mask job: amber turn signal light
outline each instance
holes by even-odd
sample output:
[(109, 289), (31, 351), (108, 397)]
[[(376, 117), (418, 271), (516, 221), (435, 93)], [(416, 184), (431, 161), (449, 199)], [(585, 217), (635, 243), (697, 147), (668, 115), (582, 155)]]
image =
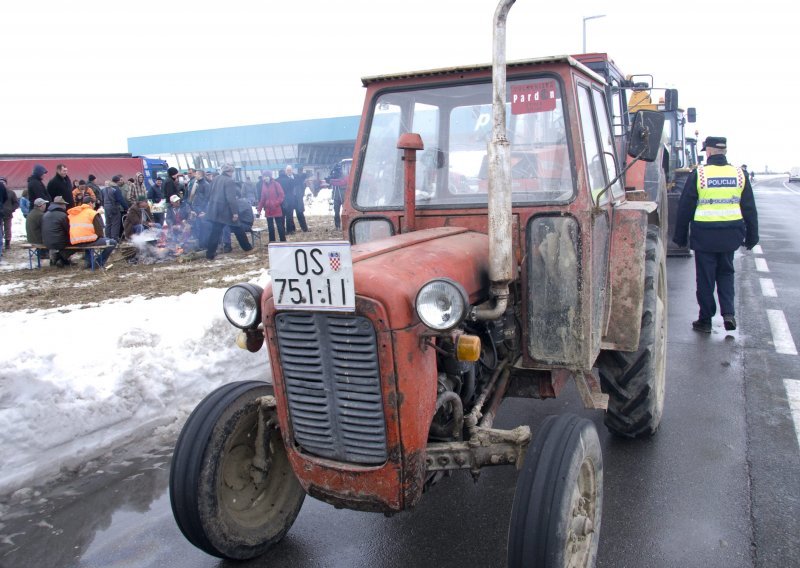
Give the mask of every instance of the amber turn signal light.
[(476, 362), (479, 358), (481, 349), (481, 342), (479, 337), (470, 335), (460, 335), (457, 340), (456, 352), (457, 358), (460, 361)]

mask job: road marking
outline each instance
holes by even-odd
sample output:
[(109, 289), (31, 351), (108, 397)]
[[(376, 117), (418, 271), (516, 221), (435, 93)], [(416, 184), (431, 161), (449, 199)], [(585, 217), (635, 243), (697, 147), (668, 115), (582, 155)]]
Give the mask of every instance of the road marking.
[(755, 245), (752, 250), (753, 253), (757, 255), (762, 255), (763, 253), (761, 246), (762, 245)]
[(777, 353), (790, 354), (797, 355), (797, 351), (784, 315), (781, 310), (773, 310), (767, 309), (767, 313), (772, 334), (774, 347)]
[(760, 278), (760, 284), (763, 296), (768, 297), (777, 297), (777, 292), (772, 279), (764, 278)]
[(800, 443), (800, 381), (788, 379), (784, 379), (783, 381), (794, 425), (796, 435), (799, 443)]
[(769, 272), (769, 269), (767, 265), (766, 259), (759, 257), (754, 259), (755, 263), (756, 270), (759, 272)]

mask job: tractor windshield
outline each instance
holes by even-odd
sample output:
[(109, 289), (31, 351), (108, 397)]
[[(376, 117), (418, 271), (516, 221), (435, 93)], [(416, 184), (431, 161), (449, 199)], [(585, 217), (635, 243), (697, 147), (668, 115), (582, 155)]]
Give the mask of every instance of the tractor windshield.
[[(487, 202), (488, 180), (487, 148), (492, 136), (492, 85), (486, 82), (432, 88), (384, 92), (375, 102), (367, 136), (367, 146), (362, 165), (354, 184), (356, 206), (361, 209), (401, 208), (403, 204), (403, 173), (402, 150), (397, 149), (398, 138), (402, 133), (414, 132), (421, 135), (425, 150), (417, 152), (416, 173), (416, 207), (422, 209), (485, 206)], [(514, 204), (564, 203), (570, 200), (575, 192), (560, 83), (554, 76), (540, 76), (508, 82), (506, 111), (507, 136), (511, 144), (512, 190)]]

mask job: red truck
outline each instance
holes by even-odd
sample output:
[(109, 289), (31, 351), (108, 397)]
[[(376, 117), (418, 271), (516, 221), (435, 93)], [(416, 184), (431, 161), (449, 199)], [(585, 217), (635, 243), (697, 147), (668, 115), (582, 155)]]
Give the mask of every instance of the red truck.
[(127, 153), (117, 153), (115, 154), (34, 154), (0, 155), (0, 175), (7, 179), (6, 188), (20, 191), (27, 188), (27, 180), (31, 175), (35, 165), (42, 164), (48, 171), (47, 178), (54, 176), (57, 164), (64, 164), (68, 167), (70, 178), (74, 180), (87, 179), (90, 174), (94, 174), (100, 184), (116, 175), (122, 175), (125, 179), (134, 177), (138, 171), (143, 173), (148, 188), (161, 172), (164, 176), (168, 167), (167, 161), (137, 156)]

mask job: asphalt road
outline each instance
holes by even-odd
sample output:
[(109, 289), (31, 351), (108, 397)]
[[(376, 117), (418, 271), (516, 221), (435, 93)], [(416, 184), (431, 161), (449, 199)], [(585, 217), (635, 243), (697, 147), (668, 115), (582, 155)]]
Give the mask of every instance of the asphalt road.
[[(496, 425), (503, 428), (527, 422), (534, 431), (547, 415), (570, 411), (591, 418), (599, 429), (604, 456), (605, 498), (598, 567), (800, 567), (800, 386), (800, 359), (788, 347), (800, 334), (800, 294), (796, 268), (800, 263), (800, 237), (796, 228), (800, 212), (800, 184), (789, 185), (784, 177), (755, 184), (761, 222), (761, 248), (736, 255), (738, 331), (725, 333), (719, 318), (711, 336), (696, 334), (689, 325), (696, 316), (693, 258), (668, 259), (669, 317), (667, 400), (662, 426), (654, 438), (643, 441), (621, 441), (606, 433), (600, 412), (584, 410), (573, 386), (555, 401), (507, 400), (502, 408)], [(476, 485), (467, 474), (458, 474), (434, 487), (414, 511), (392, 517), (337, 509), (308, 497), (289, 535), (266, 557), (245, 563), (228, 563), (208, 556), (186, 543), (173, 521), (166, 489), (171, 447), (142, 452), (130, 446), (86, 469), (70, 481), (43, 489), (0, 511), (0, 566), (10, 568), (65, 566), (88, 567), (134, 566), (139, 567), (304, 566), (345, 567), (504, 567), (509, 517), (517, 473), (513, 468), (486, 469)], [(790, 395), (794, 390), (797, 425), (793, 422)]]

